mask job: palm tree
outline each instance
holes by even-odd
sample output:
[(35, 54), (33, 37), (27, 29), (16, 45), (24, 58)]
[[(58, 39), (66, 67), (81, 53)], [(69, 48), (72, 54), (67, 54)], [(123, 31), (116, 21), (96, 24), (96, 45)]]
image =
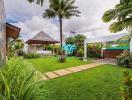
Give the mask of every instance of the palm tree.
[(43, 5), (44, 0), (26, 0), (31, 3), (37, 2), (35, 3), (37, 4)]
[(44, 14), (43, 15), (45, 19), (45, 17), (49, 18), (53, 18), (58, 17), (60, 24), (60, 36), (61, 48), (62, 50), (62, 22), (64, 18), (68, 19), (72, 17), (73, 16), (79, 17), (79, 13), (81, 12), (76, 9), (79, 7), (74, 6), (75, 0), (49, 0), (50, 4), (48, 10), (47, 8)]
[(111, 9), (105, 12), (102, 18), (104, 22), (116, 21), (111, 24), (109, 30), (110, 28), (110, 31), (114, 33), (124, 30), (124, 29), (131, 30), (132, 26), (132, 0), (120, 0), (120, 3), (115, 6), (114, 9)]
[[(132, 41), (132, 0), (120, 0), (120, 1), (114, 8), (109, 10), (105, 12), (102, 18), (103, 21), (107, 23), (111, 21), (115, 21), (110, 25), (109, 30), (114, 33), (121, 31), (125, 29), (129, 31), (129, 35), (124, 37), (123, 38), (123, 39), (127, 39), (130, 43), (131, 46), (132, 44), (131, 45)], [(132, 51), (131, 49), (130, 51)]]

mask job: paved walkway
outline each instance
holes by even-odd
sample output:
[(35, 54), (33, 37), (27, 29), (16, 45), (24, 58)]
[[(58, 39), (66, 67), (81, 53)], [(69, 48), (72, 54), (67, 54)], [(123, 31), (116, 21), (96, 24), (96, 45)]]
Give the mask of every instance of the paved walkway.
[(88, 64), (75, 67), (68, 68), (64, 69), (56, 70), (51, 72), (47, 72), (43, 74), (42, 78), (43, 80), (47, 80), (56, 78), (60, 77), (74, 73), (86, 70), (92, 68), (102, 65), (107, 64), (111, 64), (115, 65), (115, 61), (110, 59), (102, 59), (104, 60), (98, 59), (100, 60), (94, 60), (93, 63)]

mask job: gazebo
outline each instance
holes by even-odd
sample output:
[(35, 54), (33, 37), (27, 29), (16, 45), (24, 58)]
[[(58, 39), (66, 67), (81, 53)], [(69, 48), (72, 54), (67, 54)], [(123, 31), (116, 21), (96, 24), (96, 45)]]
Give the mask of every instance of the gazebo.
[(52, 53), (54, 53), (54, 44), (59, 43), (59, 42), (55, 40), (44, 32), (42, 31), (40, 32), (35, 36), (31, 39), (30, 39), (27, 41), (25, 42), (29, 45), (28, 52), (37, 53), (37, 45), (44, 44), (53, 44), (53, 48)]
[[(123, 37), (129, 35), (127, 34), (122, 33), (120, 34), (115, 34), (107, 36), (104, 36), (92, 38), (88, 38), (84, 40), (84, 60), (87, 60), (87, 44), (100, 43), (104, 43), (104, 44), (108, 42), (115, 41)], [(132, 53), (132, 41), (131, 39), (130, 46), (130, 50)]]

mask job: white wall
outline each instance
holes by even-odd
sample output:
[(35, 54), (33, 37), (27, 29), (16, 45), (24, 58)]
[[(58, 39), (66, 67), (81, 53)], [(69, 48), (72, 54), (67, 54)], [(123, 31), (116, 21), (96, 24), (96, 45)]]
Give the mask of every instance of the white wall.
[(130, 45), (130, 52), (132, 52), (132, 40), (131, 38)]

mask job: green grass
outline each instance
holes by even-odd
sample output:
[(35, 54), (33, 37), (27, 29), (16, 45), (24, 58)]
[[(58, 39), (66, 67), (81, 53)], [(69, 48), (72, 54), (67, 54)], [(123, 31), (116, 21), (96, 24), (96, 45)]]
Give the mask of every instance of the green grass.
[(81, 65), (87, 64), (91, 62), (92, 62), (93, 59), (89, 59), (87, 62), (79, 60), (78, 58), (72, 57), (67, 57), (66, 62), (64, 63), (60, 63), (58, 62), (56, 57), (46, 57), (44, 58), (31, 59), (27, 59), (27, 61), (31, 63), (36, 69), (42, 72), (45, 72), (52, 71), (65, 68), (78, 66)]
[[(99, 67), (91, 69), (90, 69), (86, 71), (81, 72), (72, 74), (70, 75), (55, 79), (51, 80), (48, 80), (47, 83), (49, 90), (49, 97), (47, 97), (47, 100), (121, 100), (120, 97), (120, 88), (122, 85), (122, 71), (125, 69), (123, 68), (118, 67), (111, 65), (104, 65)], [(132, 69), (129, 69), (129, 70), (131, 73), (132, 76)]]

